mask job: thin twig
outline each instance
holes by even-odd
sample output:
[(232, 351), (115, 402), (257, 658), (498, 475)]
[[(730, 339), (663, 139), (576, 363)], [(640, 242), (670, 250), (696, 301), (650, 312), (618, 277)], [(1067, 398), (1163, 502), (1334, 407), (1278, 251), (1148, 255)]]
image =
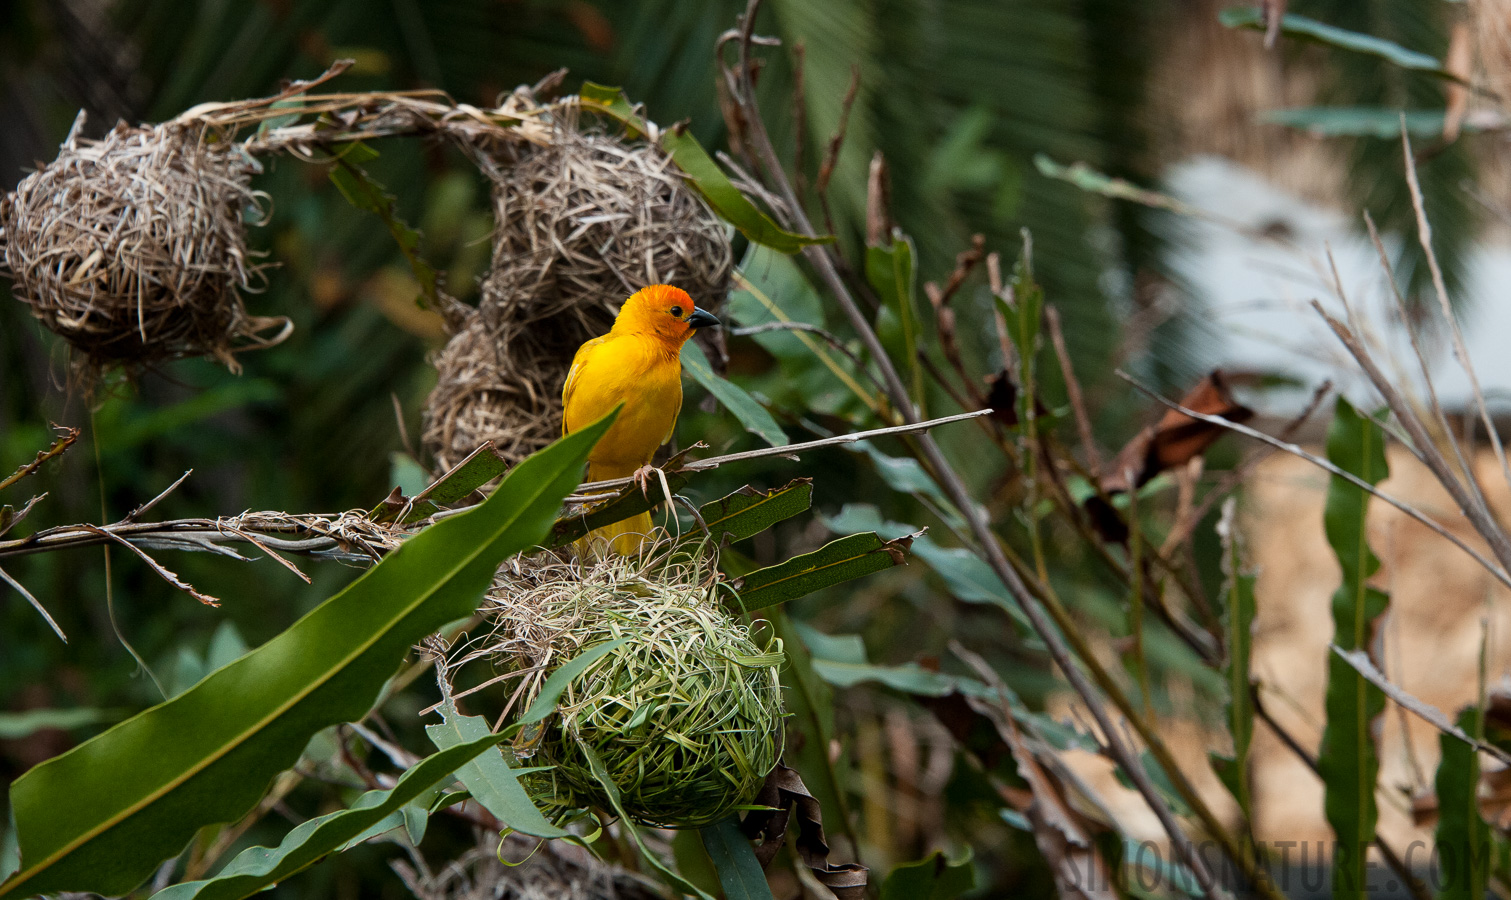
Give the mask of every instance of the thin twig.
[[(676, 471), (689, 472), (704, 472), (725, 464), (769, 457), (789, 457), (807, 451), (885, 436), (909, 434), (922, 434), (935, 427), (990, 415), (990, 408), (908, 424), (845, 434), (803, 443), (756, 449), (703, 460), (684, 462)], [(632, 477), (585, 483), (578, 490), (589, 491), (610, 488), (620, 488), (633, 482)]]
[[(852, 75), (847, 92), (842, 102), (841, 112), (836, 132), (830, 139), (815, 182), (815, 191), (823, 211), (827, 229), (830, 234), (836, 233), (828, 197), (829, 182), (837, 166), (840, 152), (846, 137), (849, 119), (861, 86), (861, 71), (859, 65), (852, 63)], [(764, 130), (764, 123), (756, 127)]]
[(1103, 465), (1100, 453), (1094, 438), (1090, 421), (1079, 381), (1075, 374), (1063, 333), (1060, 316), (1056, 307), (1052, 303), (1045, 306), (1046, 321), (1055, 353), (1064, 376), (1068, 400), (1071, 405), (1087, 466), (1093, 480), (1100, 476)]
[(1449, 299), (1442, 271), (1432, 246), (1430, 223), (1426, 215), (1410, 142), (1403, 115), (1401, 123), (1401, 132), (1406, 175), (1418, 228), (1418, 238), (1426, 257), (1441, 315), (1451, 335), (1455, 358), (1469, 380), (1472, 395), (1507, 484), (1511, 486), (1511, 468), (1498, 433), (1491, 419), (1485, 399)]
[(1468, 487), (1457, 477), (1446, 459), (1438, 449), (1425, 425), (1390, 380), (1379, 368), (1368, 351), (1347, 326), (1327, 314), (1315, 301), (1313, 306), (1359, 364), (1411, 439), (1416, 456), (1427, 466), (1474, 528), (1487, 543), (1500, 566), (1500, 573), (1511, 571), (1511, 541), (1483, 500), (1483, 496), (1472, 470), (1464, 472)]
[(20, 583), (0, 568), (0, 579), (6, 582), (24, 597), (38, 612), (44, 618), (60, 639), (67, 643), (67, 638), (64, 632), (37, 598), (33, 595)]
[(134, 522), (174, 491), (192, 474), (193, 469), (189, 469), (175, 481), (153, 498), (130, 511), (121, 521), (125, 522)]
[(839, 337), (819, 326), (804, 322), (794, 321), (775, 321), (756, 325), (728, 328), (727, 332), (732, 336), (750, 336), (777, 331), (799, 331), (814, 334), (822, 338), (833, 348), (849, 359), (859, 372), (867, 378), (879, 391), (884, 393), (884, 387), (869, 370), (859, 356), (845, 346)]
[(1295, 444), (1284, 441), (1244, 425), (1224, 418), (1195, 411), (1165, 397), (1120, 370), (1116, 373), (1141, 392), (1172, 409), (1199, 420), (1225, 428), (1301, 458), (1344, 480), (1389, 504), (1436, 533), (1471, 556), (1493, 576), (1507, 586), (1511, 588), (1511, 577), (1500, 567), (1439, 524), (1409, 505), (1383, 492), (1357, 476), (1340, 468), (1328, 460), (1310, 453)]

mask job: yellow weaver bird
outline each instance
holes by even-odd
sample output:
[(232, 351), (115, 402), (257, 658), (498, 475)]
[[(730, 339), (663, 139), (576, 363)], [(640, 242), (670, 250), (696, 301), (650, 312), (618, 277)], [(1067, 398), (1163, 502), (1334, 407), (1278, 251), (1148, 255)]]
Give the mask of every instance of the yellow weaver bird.
[[(563, 389), (563, 435), (594, 422), (622, 404), (618, 417), (588, 456), (587, 478), (590, 482), (633, 476), (644, 488), (656, 450), (671, 439), (682, 402), (680, 349), (696, 329), (720, 324), (718, 319), (707, 311), (697, 309), (686, 291), (667, 285), (651, 285), (627, 298), (610, 332), (586, 342), (577, 350)], [(578, 546), (588, 546), (596, 540), (605, 540), (616, 554), (633, 555), (653, 526), (649, 511), (627, 520), (594, 530)]]

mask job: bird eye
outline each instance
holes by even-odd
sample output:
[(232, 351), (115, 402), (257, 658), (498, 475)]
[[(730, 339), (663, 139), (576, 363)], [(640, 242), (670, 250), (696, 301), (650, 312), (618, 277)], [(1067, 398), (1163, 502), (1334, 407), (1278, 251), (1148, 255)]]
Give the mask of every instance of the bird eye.
[(679, 306), (674, 306), (670, 309), (670, 313), (674, 316), (679, 318), (682, 316), (683, 312), (682, 308)]

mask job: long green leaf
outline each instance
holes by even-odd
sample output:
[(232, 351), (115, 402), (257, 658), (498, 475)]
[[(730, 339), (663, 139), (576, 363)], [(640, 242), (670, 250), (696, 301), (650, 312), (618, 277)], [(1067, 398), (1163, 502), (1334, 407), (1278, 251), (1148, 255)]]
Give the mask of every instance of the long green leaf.
[[(1293, 13), (1287, 13), (1281, 18), (1280, 29), (1286, 36), (1380, 58), (1405, 69), (1422, 72), (1455, 81), (1461, 81), (1460, 77), (1449, 71), (1435, 58), (1427, 54), (1411, 50), (1393, 42), (1371, 35), (1341, 28)], [(1257, 7), (1241, 7), (1221, 10), (1218, 18), (1224, 26), (1264, 30), (1266, 25), (1263, 13)]]
[(389, 230), (420, 286), (419, 304), (430, 309), (439, 309), (438, 289), (439, 279), (437, 270), (420, 255), (421, 233), (398, 217), (396, 198), (361, 167), (360, 163), (370, 161), (379, 155), (361, 142), (347, 145), (329, 172), (329, 178), (346, 200), (357, 208), (377, 215)]
[(574, 738), (589, 767), (591, 774), (603, 789), (615, 813), (619, 816), (623, 829), (627, 831), (645, 859), (659, 872), (667, 884), (684, 893), (696, 896), (703, 900), (714, 900), (711, 896), (683, 878), (665, 864), (656, 853), (646, 846), (634, 821), (625, 812), (618, 786), (614, 783), (601, 759), (589, 744), (574, 734)]
[(717, 375), (712, 369), (704, 352), (696, 343), (690, 341), (683, 345), (681, 356), (683, 368), (739, 420), (746, 430), (756, 435), (772, 446), (784, 446), (790, 442), (788, 437), (764, 406), (742, 388), (732, 382)]
[(942, 851), (937, 851), (925, 859), (897, 866), (884, 881), (880, 895), (881, 900), (952, 900), (973, 889), (976, 883), (971, 851), (968, 847), (962, 858), (953, 861), (946, 858)]
[[(475, 739), (441, 751), (408, 768), (391, 790), (366, 792), (349, 808), (303, 822), (287, 834), (277, 847), (253, 846), (241, 852), (215, 878), (177, 884), (153, 895), (156, 900), (241, 900), (286, 879), (375, 828), (478, 755), (491, 750), (497, 752), (496, 744), (504, 735), (487, 733)], [(392, 824), (403, 824), (402, 817)]]
[(814, 591), (905, 563), (905, 550), (910, 547), (915, 536), (907, 536), (885, 542), (874, 533), (861, 533), (838, 539), (813, 552), (795, 557), (773, 566), (757, 570), (737, 580), (734, 585), (745, 612), (758, 610), (804, 596)]
[(780, 522), (806, 511), (810, 508), (813, 488), (811, 478), (798, 478), (779, 488), (767, 491), (759, 491), (747, 486), (718, 500), (705, 504), (698, 511), (708, 530), (708, 539), (717, 547), (753, 536)]
[(731, 816), (723, 820), (698, 830), (705, 848), (716, 869), (726, 900), (771, 900), (773, 894), (749, 840), (740, 832), (737, 818)]
[[(1268, 110), (1260, 114), (1261, 121), (1303, 130), (1321, 137), (1372, 137), (1389, 140), (1399, 138), (1403, 117), (1408, 132), (1415, 137), (1439, 138), (1444, 131), (1445, 110), (1404, 110), (1385, 107), (1336, 107), (1314, 106)], [(1464, 122), (1462, 131), (1471, 132), (1478, 130), (1472, 123)]]
[[(1371, 732), (1372, 722), (1384, 712), (1385, 694), (1331, 652), (1328, 661), (1329, 681), (1325, 700), (1326, 722), (1318, 764), (1325, 786), (1325, 814), (1338, 839), (1333, 868), (1333, 896), (1339, 900), (1366, 900), (1367, 851), (1375, 836), (1378, 813), (1375, 792), (1379, 763)], [(1332, 600), (1336, 644), (1347, 651), (1368, 647), (1374, 621), (1385, 611), (1387, 596), (1366, 583), (1380, 565), (1367, 543), (1366, 516), (1370, 494), (1335, 475), (1331, 481), (1324, 517), (1325, 532), (1342, 570), (1342, 581)], [(1346, 400), (1339, 398), (1328, 439), (1327, 456), (1335, 465), (1374, 486), (1388, 475), (1382, 430), (1377, 422), (1358, 413)]]
[[(1440, 735), (1441, 759), (1436, 775), (1435, 785), (1439, 808), (1439, 817), (1435, 836), (1436, 854), (1440, 868), (1439, 900), (1482, 900), (1485, 896), (1494, 851), (1489, 827), (1481, 815), (1479, 805), (1480, 767), (1478, 750), (1446, 732)], [(1478, 736), (1483, 732), (1482, 710), (1471, 706), (1460, 713), (1458, 725), (1467, 734)]]
[(121, 894), (131, 890), (203, 826), (237, 819), (253, 806), (273, 775), (291, 766), (310, 737), (327, 726), (360, 718), (375, 702), (384, 683), (414, 643), (447, 622), (470, 614), (501, 561), (542, 539), (562, 498), (579, 482), (586, 455), (611, 422), (608, 417), (521, 462), (486, 503), (421, 532), (351, 585), (258, 649), (214, 673), (188, 691), (121, 724), (65, 754), (31, 769), (13, 784), (11, 794), (25, 869), (0, 886), (0, 896), (66, 890)]
[[(485, 751), (458, 769), (456, 775), (475, 800), (509, 828), (522, 833), (543, 838), (566, 838), (574, 835), (548, 822), (518, 779), (523, 772), (510, 766), (502, 751), (496, 747)], [(629, 638), (621, 638), (588, 648), (555, 670), (542, 686), (541, 691), (517, 724), (526, 725), (540, 721), (555, 710), (560, 697), (571, 681), (604, 656), (626, 643)], [(442, 750), (481, 738), (491, 730), (483, 717), (462, 715), (449, 695), (440, 707), (444, 723), (425, 726), (427, 735)]]
[[(662, 131), (660, 145), (689, 178), (690, 182), (716, 212), (752, 241), (789, 254), (797, 252), (807, 245), (832, 242), (833, 236), (810, 237), (786, 231), (749, 201), (734, 185), (692, 135), (678, 126)], [(646, 124), (634, 111), (620, 88), (585, 82), (580, 90), (583, 107), (608, 115), (624, 124), (634, 137), (646, 133)]]
[(895, 357), (907, 360), (914, 402), (921, 402), (923, 387), (921, 370), (918, 363), (918, 352), (921, 330), (915, 295), (915, 250), (911, 239), (897, 235), (888, 246), (869, 246), (866, 251), (865, 268), (866, 279), (881, 299), (886, 314), (891, 320), (878, 322), (878, 330), (884, 339), (900, 330), (901, 346), (889, 349)]
[(1240, 544), (1231, 506), (1225, 507), (1220, 529), (1224, 547), (1224, 569), (1227, 579), (1222, 620), (1227, 657), (1222, 671), (1229, 690), (1225, 714), (1234, 749), (1232, 756), (1209, 754), (1214, 771), (1238, 803), (1247, 821), (1252, 821), (1252, 807), (1248, 766), (1248, 757), (1254, 729), (1255, 712), (1250, 685), (1250, 663), (1252, 648), (1252, 631), (1256, 610), (1254, 590), (1255, 576), (1245, 574)]

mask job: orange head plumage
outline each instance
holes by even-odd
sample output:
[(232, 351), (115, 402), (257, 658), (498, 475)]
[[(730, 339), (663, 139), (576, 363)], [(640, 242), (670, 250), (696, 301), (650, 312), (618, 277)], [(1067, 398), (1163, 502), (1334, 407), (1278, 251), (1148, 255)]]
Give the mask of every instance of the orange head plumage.
[(721, 324), (718, 319), (706, 311), (697, 309), (691, 297), (682, 289), (664, 284), (645, 287), (628, 298), (624, 303), (611, 331), (613, 335), (630, 334), (654, 335), (678, 349), (698, 328)]

